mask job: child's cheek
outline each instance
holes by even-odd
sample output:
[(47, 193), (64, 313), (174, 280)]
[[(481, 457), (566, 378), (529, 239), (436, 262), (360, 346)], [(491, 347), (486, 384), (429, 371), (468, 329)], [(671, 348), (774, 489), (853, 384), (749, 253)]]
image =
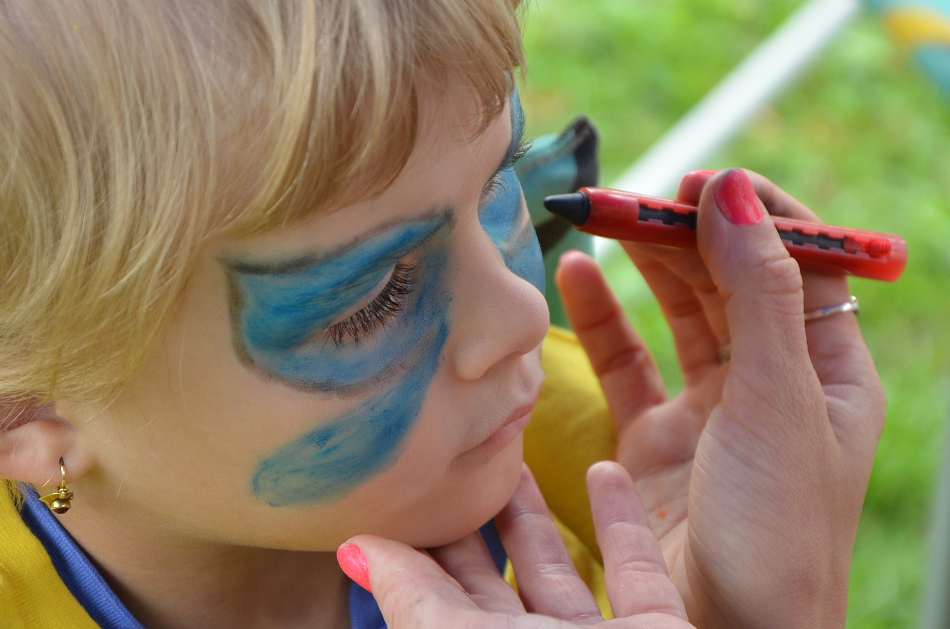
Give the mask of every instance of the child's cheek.
[[(420, 275), (424, 280), (416, 298), (410, 302), (398, 321), (371, 347), (353, 348), (354, 355), (361, 352), (370, 372), (385, 368), (392, 373), (370, 389), (371, 396), (351, 411), (280, 447), (260, 462), (250, 483), (256, 498), (273, 506), (287, 506), (305, 503), (329, 503), (340, 499), (396, 462), (418, 417), (428, 389), (441, 361), (442, 350), (449, 333), (447, 313), (451, 299), (444, 282), (445, 252), (431, 252), (423, 257)], [(405, 348), (401, 357), (395, 364), (391, 360), (389, 345)], [(313, 366), (322, 373), (323, 367)]]
[(545, 273), (543, 259), (539, 243), (534, 229), (523, 210), (523, 203), (521, 189), (513, 170), (507, 169), (494, 196), (480, 211), (479, 215), (482, 228), (495, 244), (509, 270), (533, 285), (541, 292), (545, 292)]
[(328, 503), (341, 499), (363, 483), (387, 469), (397, 460), (416, 421), (430, 384), (438, 368), (443, 347), (449, 331), (443, 308), (438, 320), (407, 359), (406, 372), (400, 375), (398, 381), (349, 412), (281, 447), (261, 460), (250, 483), (256, 498), (272, 506), (287, 506), (305, 503)]
[[(320, 391), (357, 395), (364, 400), (352, 410), (340, 416), (319, 420), (320, 426), (265, 455), (257, 465), (250, 483), (253, 494), (259, 500), (275, 507), (317, 503), (326, 504), (340, 499), (396, 462), (417, 419), (430, 384), (439, 366), (444, 345), (449, 333), (447, 313), (451, 298), (444, 278), (447, 258), (445, 246), (437, 242), (426, 246), (419, 257), (416, 285), (401, 314), (384, 328), (377, 338), (361, 344), (338, 347), (332, 343), (308, 343), (278, 351), (273, 346), (264, 351), (242, 334), (243, 346), (255, 356), (251, 366), (290, 386), (318, 382)], [(244, 283), (245, 304), (255, 302), (253, 283)], [(313, 327), (308, 318), (302, 316), (300, 326)], [(246, 311), (234, 319), (247, 323), (248, 315)], [(266, 325), (266, 321), (254, 321), (251, 329)], [(250, 328), (246, 325), (237, 327), (242, 331)], [(285, 330), (291, 337), (294, 330)]]

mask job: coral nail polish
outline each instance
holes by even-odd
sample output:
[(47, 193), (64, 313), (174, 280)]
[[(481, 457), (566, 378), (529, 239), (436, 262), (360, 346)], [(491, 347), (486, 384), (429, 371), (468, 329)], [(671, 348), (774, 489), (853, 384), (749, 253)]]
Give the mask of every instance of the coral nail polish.
[(365, 557), (359, 547), (348, 543), (344, 543), (337, 549), (337, 559), (341, 568), (346, 575), (368, 592), (372, 592), (370, 585), (368, 573), (368, 566)]
[(721, 213), (734, 225), (752, 225), (757, 224), (763, 220), (763, 215), (751, 181), (746, 173), (740, 169), (734, 169), (727, 172), (720, 181), (714, 195), (715, 201)]

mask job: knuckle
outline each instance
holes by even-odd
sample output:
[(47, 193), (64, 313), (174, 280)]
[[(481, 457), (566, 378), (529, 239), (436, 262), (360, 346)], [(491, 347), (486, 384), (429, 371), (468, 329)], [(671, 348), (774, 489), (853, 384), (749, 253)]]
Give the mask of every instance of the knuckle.
[(538, 564), (537, 569), (538, 575), (545, 579), (549, 579), (557, 581), (568, 580), (573, 580), (576, 574), (573, 565), (569, 565), (559, 562), (547, 562)]
[(600, 376), (629, 369), (652, 364), (652, 357), (648, 351), (642, 346), (636, 345), (628, 345), (617, 348), (604, 355), (595, 367), (595, 371), (596, 375)]
[[(803, 281), (798, 263), (786, 254), (782, 256), (776, 255), (765, 258), (750, 268), (745, 281), (730, 297), (743, 292), (747, 297), (754, 297), (753, 303), (757, 303), (781, 316), (802, 316), (804, 299)], [(747, 298), (740, 300), (748, 305)]]
[(671, 319), (688, 319), (704, 313), (701, 302), (696, 299), (681, 299), (669, 304), (666, 308), (667, 317)]
[(786, 253), (782, 251), (783, 255), (774, 255), (767, 258), (758, 265), (756, 271), (759, 279), (764, 285), (759, 288), (768, 292), (782, 295), (791, 294), (800, 295), (803, 289), (803, 281), (798, 263)]

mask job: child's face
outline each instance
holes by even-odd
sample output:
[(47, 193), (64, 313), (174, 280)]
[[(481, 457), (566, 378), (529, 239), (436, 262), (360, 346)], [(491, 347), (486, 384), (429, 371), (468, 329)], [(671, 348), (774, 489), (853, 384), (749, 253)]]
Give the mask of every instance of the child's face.
[(105, 479), (121, 485), (121, 496), (142, 503), (157, 527), (224, 542), (301, 549), (331, 549), (352, 534), (371, 531), (424, 547), (449, 542), (481, 525), (502, 507), (515, 487), (521, 463), (521, 432), (541, 386), (540, 344), (548, 326), (541, 255), (517, 182), (505, 161), (516, 148), (522, 128), (510, 105), (481, 135), (472, 137), (478, 101), (468, 89), (454, 88), (447, 97), (424, 101), (418, 141), (404, 171), (380, 196), (258, 237), (215, 242), (205, 248), (176, 318), (129, 395), (117, 400), (94, 425), (108, 426), (94, 435)]

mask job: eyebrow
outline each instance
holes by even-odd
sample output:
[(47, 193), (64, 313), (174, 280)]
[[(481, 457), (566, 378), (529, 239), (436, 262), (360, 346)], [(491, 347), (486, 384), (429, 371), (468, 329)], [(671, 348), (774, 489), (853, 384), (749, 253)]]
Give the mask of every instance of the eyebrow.
[(410, 220), (404, 217), (391, 220), (368, 231), (351, 238), (341, 245), (328, 251), (306, 253), (281, 260), (271, 261), (253, 261), (241, 260), (229, 255), (222, 256), (221, 261), (229, 270), (246, 275), (280, 275), (291, 274), (325, 264), (343, 256), (389, 232), (404, 230), (409, 226), (433, 222), (451, 225), (454, 221), (454, 208), (446, 206), (432, 209)]

